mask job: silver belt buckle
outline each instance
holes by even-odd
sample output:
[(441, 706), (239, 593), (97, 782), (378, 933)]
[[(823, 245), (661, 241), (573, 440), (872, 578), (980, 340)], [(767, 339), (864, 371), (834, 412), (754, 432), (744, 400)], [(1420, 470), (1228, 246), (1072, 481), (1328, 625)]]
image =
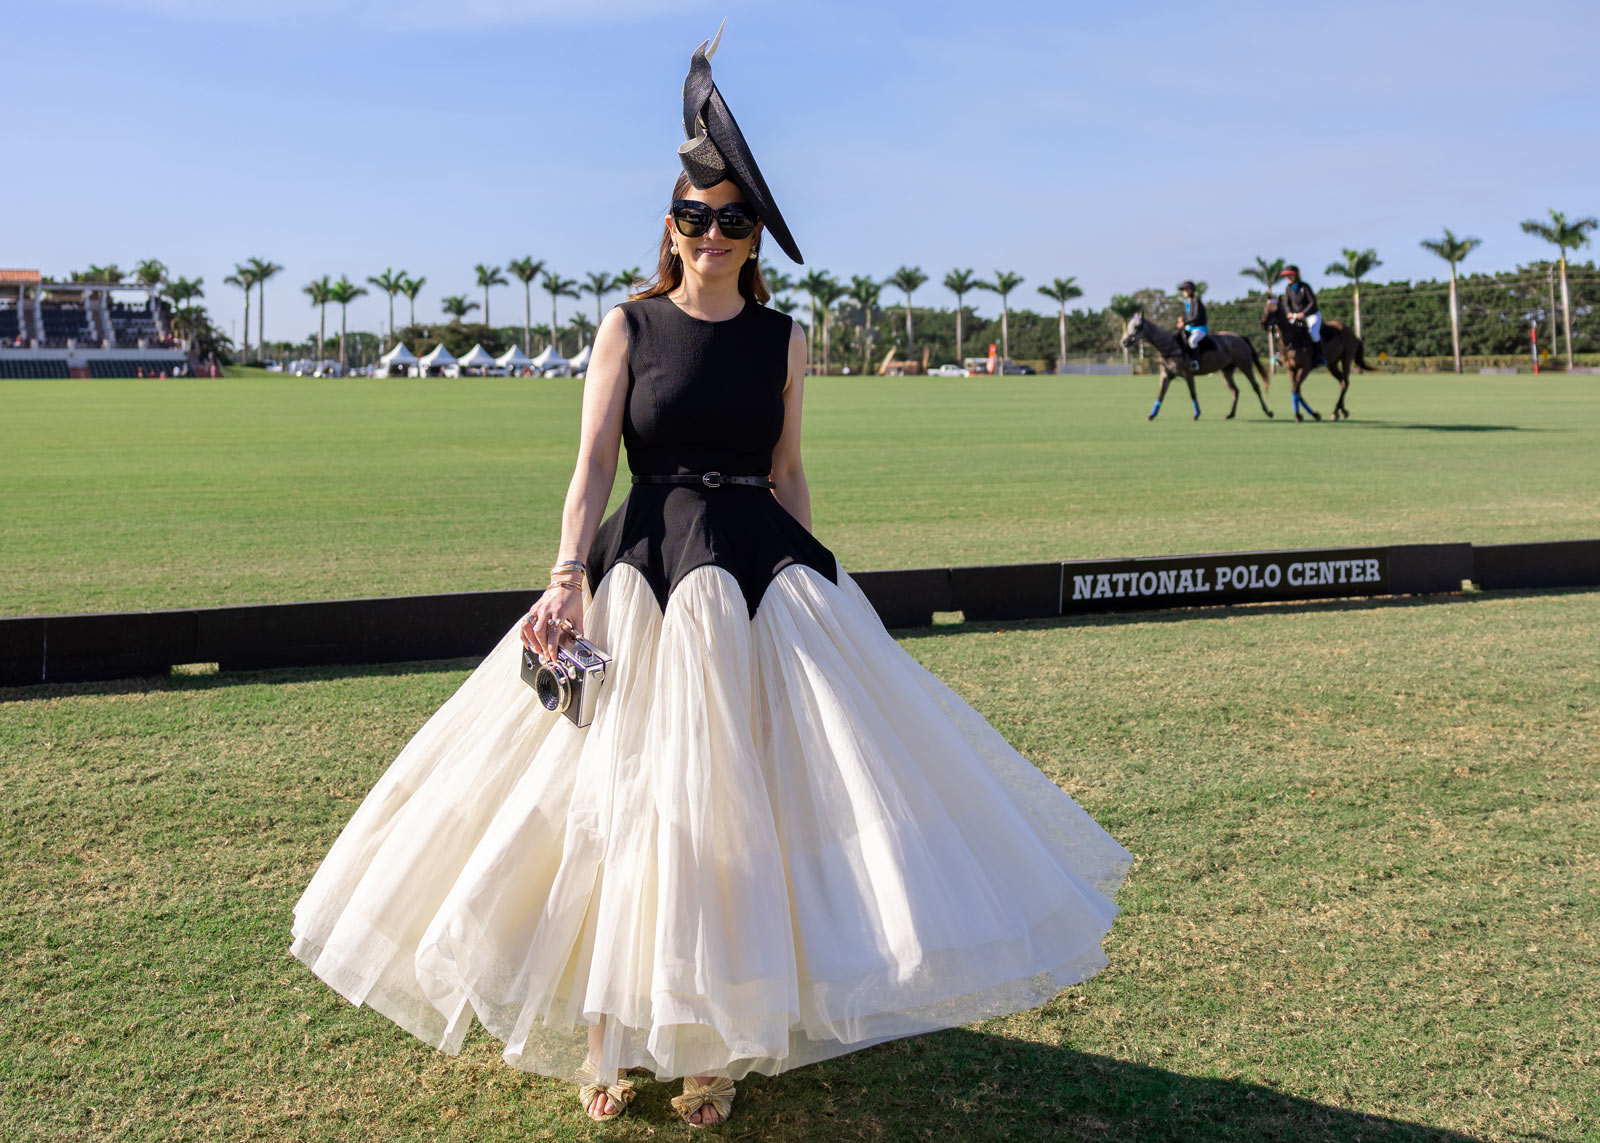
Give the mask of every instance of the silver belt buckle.
[(702, 475), (701, 480), (704, 486), (708, 488), (717, 488), (722, 486), (722, 474), (717, 471), (711, 471)]

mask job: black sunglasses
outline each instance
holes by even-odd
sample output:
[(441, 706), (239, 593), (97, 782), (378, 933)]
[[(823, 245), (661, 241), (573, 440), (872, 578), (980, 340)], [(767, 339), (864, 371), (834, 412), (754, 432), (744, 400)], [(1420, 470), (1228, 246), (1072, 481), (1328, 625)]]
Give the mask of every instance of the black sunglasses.
[(676, 230), (685, 237), (700, 237), (708, 232), (714, 219), (724, 237), (731, 239), (744, 239), (753, 232), (758, 220), (754, 212), (745, 202), (733, 202), (714, 209), (704, 201), (672, 200), (671, 213)]

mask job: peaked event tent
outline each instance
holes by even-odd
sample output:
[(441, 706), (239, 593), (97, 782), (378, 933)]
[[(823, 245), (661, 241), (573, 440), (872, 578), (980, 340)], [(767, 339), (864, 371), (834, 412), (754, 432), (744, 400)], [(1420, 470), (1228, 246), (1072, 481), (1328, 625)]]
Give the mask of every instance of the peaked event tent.
[(418, 364), (418, 359), (402, 341), (380, 358), (378, 364), (381, 376), (404, 376), (412, 374)]
[[(443, 373), (448, 369), (454, 369), (457, 365), (457, 360), (441, 343), (419, 360), (419, 367), (425, 376), (430, 369), (439, 368)], [(446, 375), (453, 375), (447, 372)]]
[(582, 373), (586, 370), (592, 356), (592, 345), (584, 345), (576, 355), (570, 360), (569, 364), (574, 373)]
[(480, 344), (476, 344), (456, 362), (462, 368), (486, 368), (496, 364), (496, 360), (485, 351)]
[(544, 374), (560, 374), (568, 370), (569, 363), (552, 344), (533, 358), (533, 366)]
[(511, 349), (494, 360), (495, 364), (508, 369), (528, 367), (533, 366), (533, 361), (518, 346), (513, 345)]

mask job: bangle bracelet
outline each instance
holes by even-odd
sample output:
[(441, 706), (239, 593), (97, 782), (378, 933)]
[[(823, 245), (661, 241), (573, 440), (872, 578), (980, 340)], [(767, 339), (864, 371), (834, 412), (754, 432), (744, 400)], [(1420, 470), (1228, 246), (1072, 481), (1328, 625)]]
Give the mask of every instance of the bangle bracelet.
[(576, 560), (568, 560), (559, 562), (552, 567), (552, 572), (567, 568), (573, 568), (580, 572), (586, 571), (584, 562)]
[(580, 585), (574, 582), (568, 581), (554, 581), (547, 585), (544, 590), (549, 591), (557, 588), (570, 589), (577, 589)]

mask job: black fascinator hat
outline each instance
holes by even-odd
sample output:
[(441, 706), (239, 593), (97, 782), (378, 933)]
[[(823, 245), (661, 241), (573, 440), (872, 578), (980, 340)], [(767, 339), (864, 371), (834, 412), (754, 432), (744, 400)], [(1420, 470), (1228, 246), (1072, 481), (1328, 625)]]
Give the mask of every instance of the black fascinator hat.
[(802, 256), (783, 219), (736, 122), (711, 77), (710, 60), (718, 46), (722, 32), (720, 25), (716, 36), (695, 50), (683, 89), (685, 142), (678, 149), (684, 169), (694, 187), (704, 190), (730, 179), (744, 192), (749, 205), (783, 251), (797, 264), (803, 264)]

